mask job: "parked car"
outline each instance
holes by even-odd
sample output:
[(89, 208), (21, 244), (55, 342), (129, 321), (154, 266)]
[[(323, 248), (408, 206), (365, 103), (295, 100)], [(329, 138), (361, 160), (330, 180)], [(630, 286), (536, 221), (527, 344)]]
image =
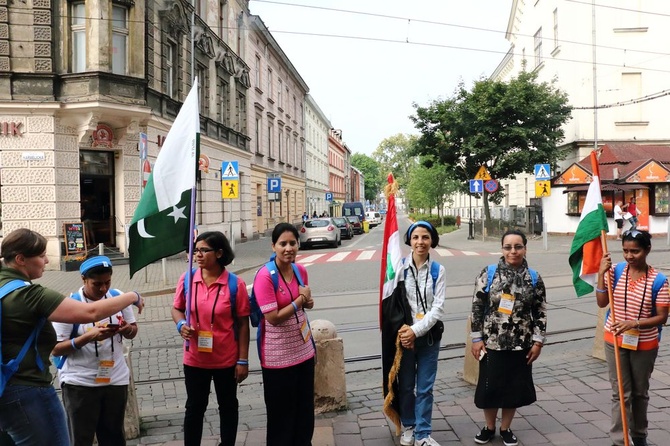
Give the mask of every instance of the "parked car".
[(369, 211), (367, 212), (366, 213), (366, 219), (369, 223), (369, 227), (374, 227), (382, 223), (381, 213), (374, 211)]
[(333, 220), (338, 228), (340, 229), (341, 234), (341, 238), (350, 239), (354, 236), (353, 228), (348, 219), (344, 217), (333, 217)]
[(348, 216), (350, 217), (346, 217), (349, 221), (352, 226), (354, 234), (362, 234), (363, 232), (363, 227), (360, 219), (356, 216)]
[(300, 230), (300, 244), (301, 248), (305, 248), (319, 244), (327, 244), (333, 247), (336, 247), (341, 244), (341, 234), (339, 229), (336, 225), (332, 218), (325, 217), (327, 218), (318, 218), (305, 221)]

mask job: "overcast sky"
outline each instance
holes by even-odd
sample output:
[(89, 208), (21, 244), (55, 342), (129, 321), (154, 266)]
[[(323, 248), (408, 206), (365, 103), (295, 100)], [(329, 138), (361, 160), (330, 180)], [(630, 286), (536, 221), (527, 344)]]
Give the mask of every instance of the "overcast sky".
[(461, 79), (469, 89), (475, 80), (489, 76), (498, 65), (509, 48), (505, 36), (512, 0), (280, 0), (274, 1), (250, 0), (250, 12), (260, 16), (309, 87), (310, 92), (335, 129), (342, 129), (344, 140), (352, 152), (371, 154), (383, 139), (398, 133), (417, 133), (408, 117), (414, 112), (412, 104), (428, 105), (432, 100), (450, 97)]

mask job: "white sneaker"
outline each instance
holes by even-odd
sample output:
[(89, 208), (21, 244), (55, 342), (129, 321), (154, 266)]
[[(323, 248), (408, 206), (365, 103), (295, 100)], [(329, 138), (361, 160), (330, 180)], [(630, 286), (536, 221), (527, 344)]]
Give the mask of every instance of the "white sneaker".
[(411, 446), (415, 444), (414, 439), (414, 427), (405, 427), (403, 432), (401, 436), (400, 443), (403, 446)]
[(414, 446), (440, 446), (438, 442), (434, 440), (431, 436), (429, 436), (419, 440), (415, 440)]

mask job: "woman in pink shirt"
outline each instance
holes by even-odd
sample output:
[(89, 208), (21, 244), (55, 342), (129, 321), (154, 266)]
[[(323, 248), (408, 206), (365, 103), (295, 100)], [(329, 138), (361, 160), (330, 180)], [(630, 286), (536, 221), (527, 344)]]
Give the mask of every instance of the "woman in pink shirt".
[[(249, 318), (250, 310), (248, 294), (244, 281), (229, 273), (226, 268), (234, 258), (234, 254), (226, 237), (220, 231), (204, 232), (195, 239), (194, 258), (199, 268), (193, 274), (189, 321), (185, 319), (186, 303), (184, 288), (184, 274), (178, 282), (172, 312), (173, 319), (177, 325), (177, 331), (184, 340), (189, 342), (188, 348), (184, 348), (183, 364), (187, 397), (184, 421), (184, 446), (199, 446), (201, 442), (204, 416), (208, 403), (211, 383), (213, 379), (219, 408), (221, 446), (235, 446), (238, 423), (238, 400), (236, 395), (237, 387), (248, 375)], [(231, 277), (238, 282), (234, 308), (232, 304), (229, 284)]]
[[(264, 317), (260, 323), (260, 351), (267, 419), (267, 432), (266, 445), (271, 446), (307, 446), (311, 444), (314, 427), (314, 366), (315, 348), (305, 310), (313, 308), (314, 303), (308, 286), (307, 273), (304, 267), (294, 263), (299, 247), (299, 233), (293, 225), (281, 222), (274, 229), (272, 235), (272, 245), (274, 253), (275, 271), (271, 271), (265, 266), (258, 271), (254, 280), (254, 293)], [(274, 281), (271, 273), (278, 275)]]

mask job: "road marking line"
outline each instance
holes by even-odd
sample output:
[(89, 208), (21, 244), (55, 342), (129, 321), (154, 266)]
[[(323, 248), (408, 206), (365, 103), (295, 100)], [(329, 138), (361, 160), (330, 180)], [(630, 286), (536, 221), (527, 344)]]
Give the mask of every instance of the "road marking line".
[(438, 254), (439, 255), (443, 257), (453, 256), (454, 254), (450, 251), (448, 249), (442, 248), (435, 248), (435, 250)]
[(347, 257), (350, 253), (350, 251), (346, 252), (339, 252), (333, 255), (329, 258), (328, 257), (327, 262), (333, 262), (340, 261)]
[(479, 253), (470, 251), (461, 251), (463, 255), (470, 256), (476, 256), (480, 255)]
[(368, 260), (372, 258), (376, 251), (377, 250), (368, 250), (364, 251), (358, 256), (356, 260)]
[(321, 253), (323, 254), (315, 254), (306, 256), (300, 259), (300, 263), (302, 264), (309, 263), (313, 263), (317, 260), (325, 255), (325, 254)]

